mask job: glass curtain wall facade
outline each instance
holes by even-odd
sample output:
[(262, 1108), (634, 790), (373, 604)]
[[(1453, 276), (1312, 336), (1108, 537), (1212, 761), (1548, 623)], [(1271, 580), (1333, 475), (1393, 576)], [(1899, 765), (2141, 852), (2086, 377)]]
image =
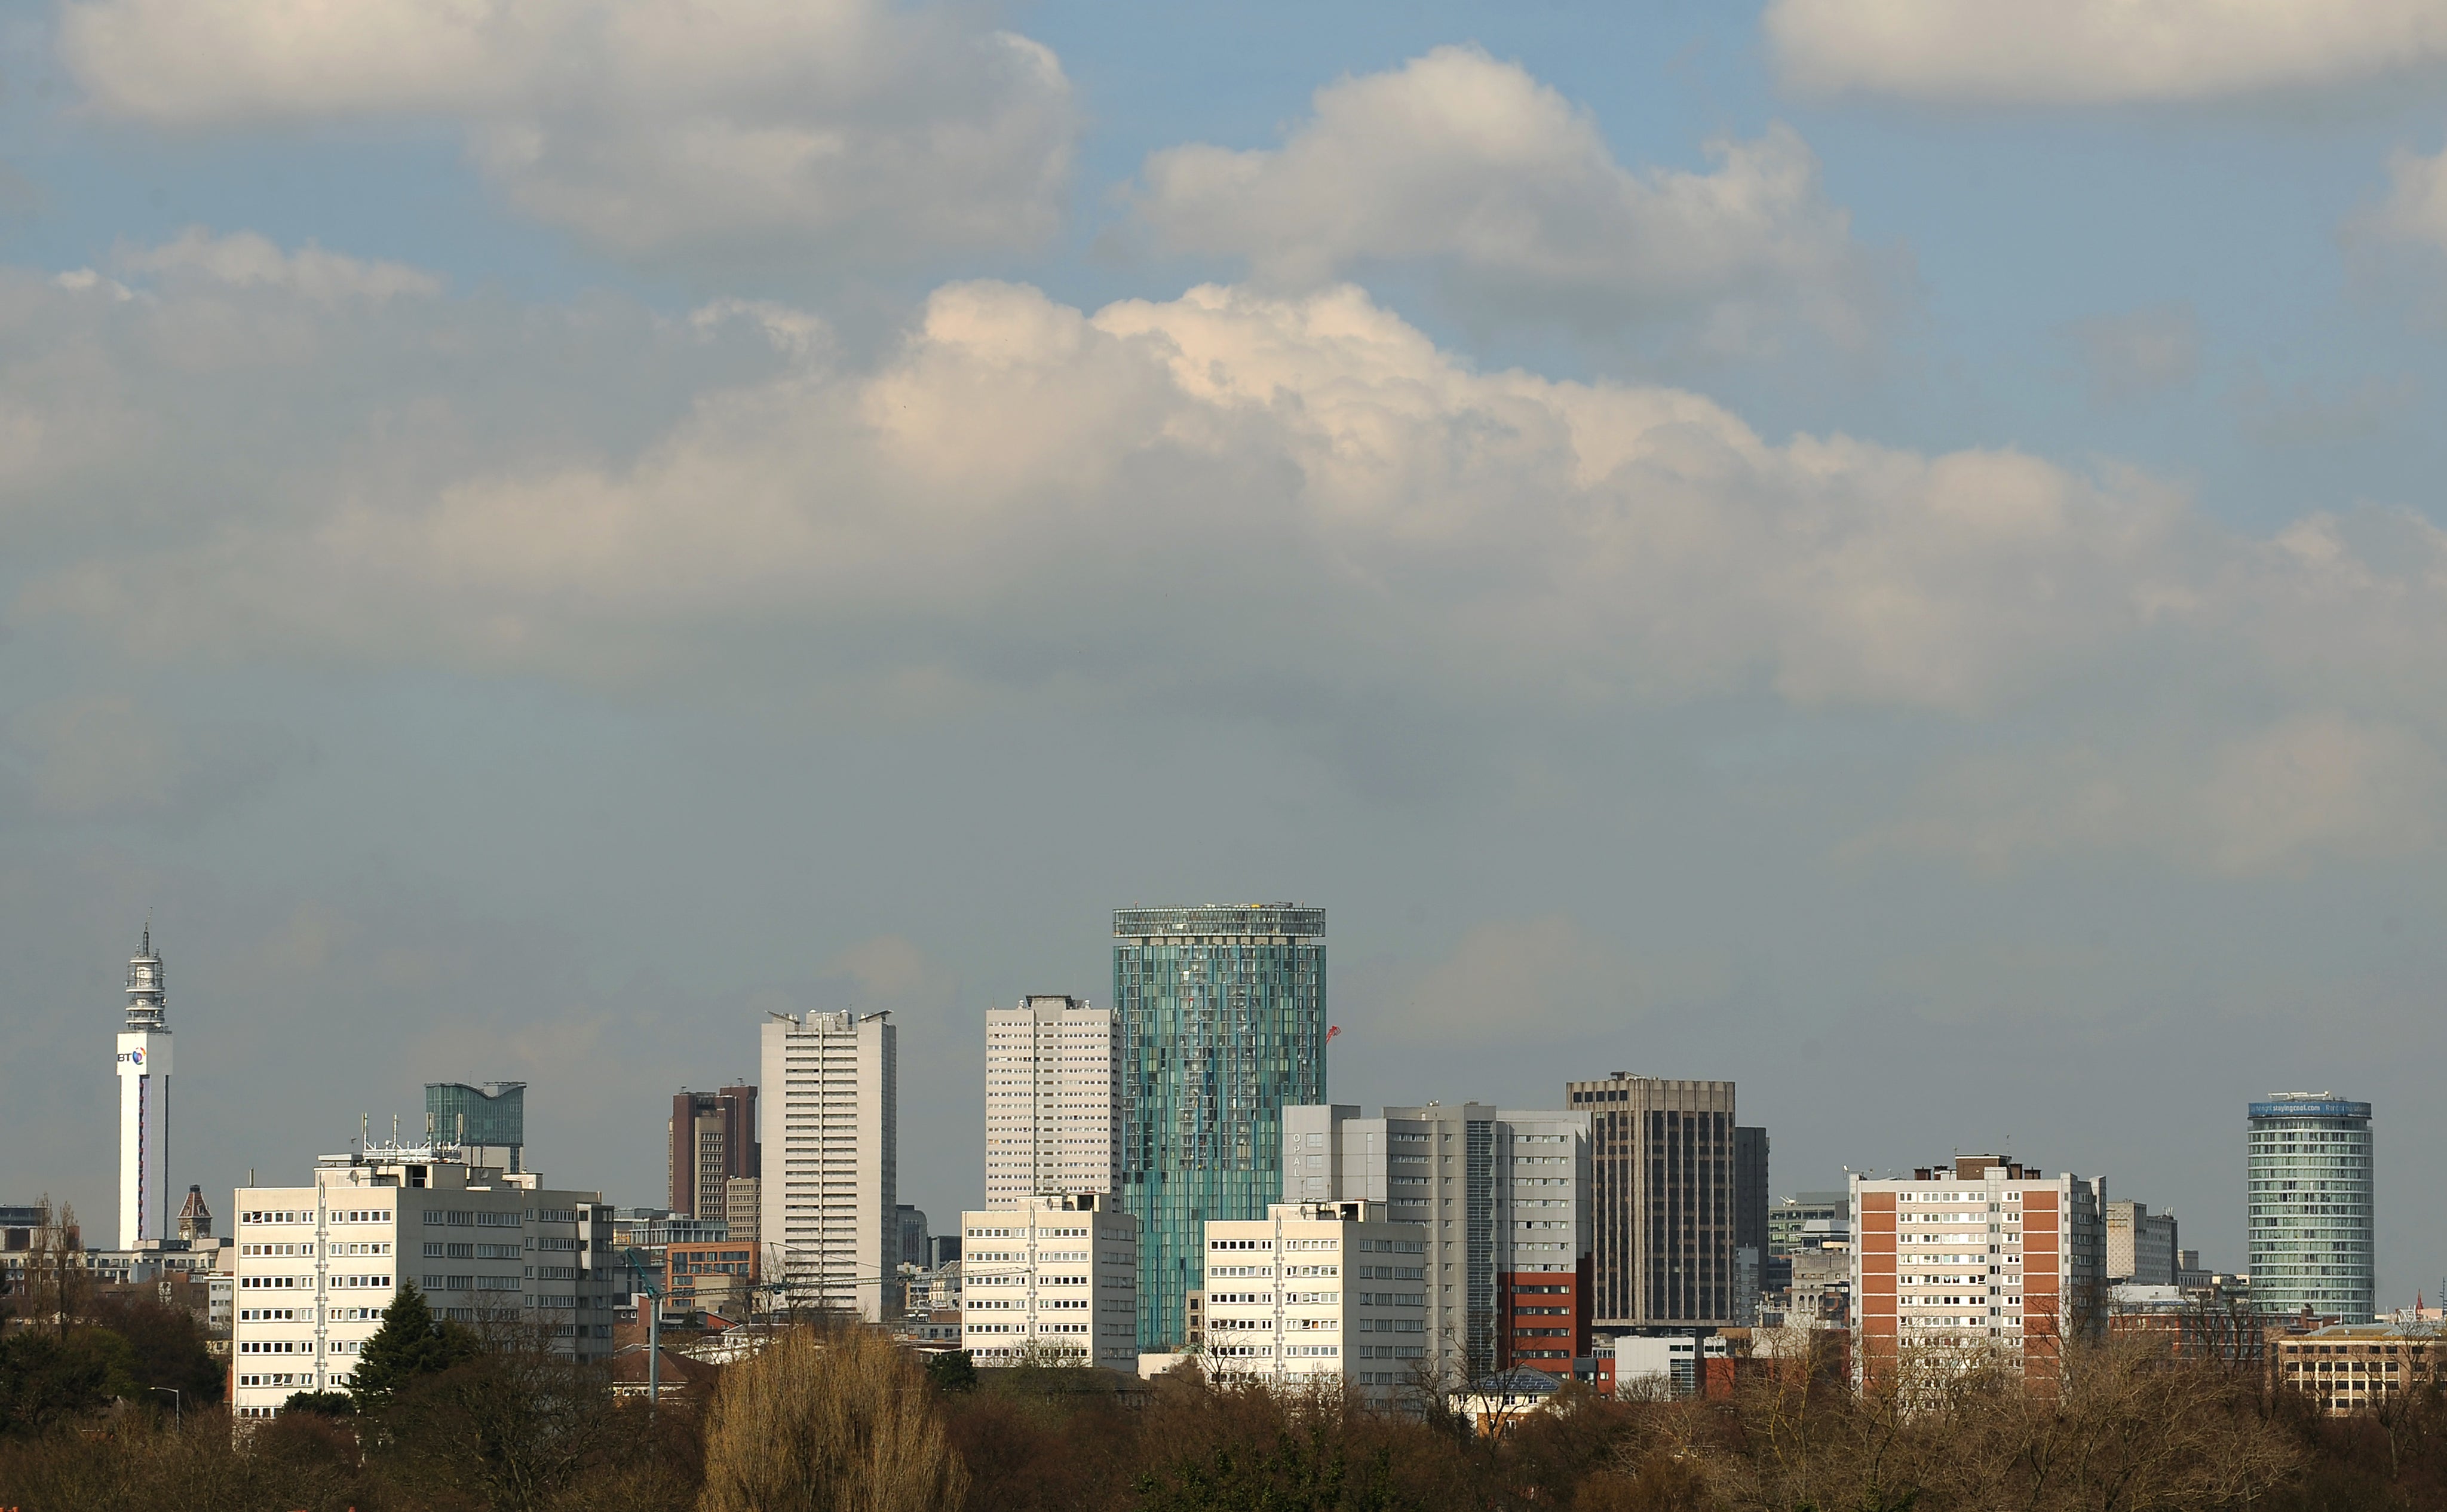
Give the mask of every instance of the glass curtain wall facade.
[(523, 1082), (494, 1082), (479, 1085), (439, 1083), (425, 1085), (428, 1140), (483, 1149), (497, 1148), (508, 1151), (507, 1171), (520, 1171), (523, 1141)]
[(1186, 1295), (1204, 1290), (1205, 1223), (1263, 1219), (1283, 1192), (1281, 1113), (1286, 1106), (1324, 1102), (1326, 1084), (1326, 975), (1323, 910), (1288, 904), (1116, 910), (1113, 996), (1122, 1032), (1122, 1200), (1140, 1225), (1139, 1338), (1144, 1350), (1176, 1345), (1185, 1337)]
[(2374, 1151), (2371, 1104), (2336, 1099), (2326, 1093), (2273, 1093), (2270, 1100), (2248, 1105), (2248, 1241), (2252, 1303), (2266, 1314), (2293, 1315), (2305, 1311), (2350, 1323), (2368, 1323), (2375, 1314), (2374, 1212)]

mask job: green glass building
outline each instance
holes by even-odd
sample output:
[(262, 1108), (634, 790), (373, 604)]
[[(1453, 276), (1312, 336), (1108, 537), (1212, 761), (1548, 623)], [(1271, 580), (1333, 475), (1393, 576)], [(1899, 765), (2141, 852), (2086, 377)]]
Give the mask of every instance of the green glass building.
[(480, 1085), (443, 1083), (426, 1084), (427, 1128), (428, 1140), (466, 1146), (472, 1149), (500, 1149), (507, 1152), (506, 1171), (520, 1172), (523, 1147), (523, 1082), (492, 1082)]
[(2248, 1106), (2248, 1197), (2249, 1274), (2252, 1304), (2265, 1314), (2331, 1316), (2361, 1324), (2376, 1317), (2374, 1159), (2371, 1104), (2335, 1098), (2330, 1092), (2281, 1092)]
[(1323, 1104), (1326, 1100), (1326, 970), (1323, 910), (1280, 904), (1117, 909), (1112, 997), (1122, 1033), (1122, 1202), (1140, 1224), (1139, 1337), (1142, 1349), (1178, 1348), (1185, 1336), (1186, 1293), (1204, 1290), (1205, 1222), (1263, 1219), (1269, 1204), (1282, 1200), (1280, 1113), (1288, 1106)]

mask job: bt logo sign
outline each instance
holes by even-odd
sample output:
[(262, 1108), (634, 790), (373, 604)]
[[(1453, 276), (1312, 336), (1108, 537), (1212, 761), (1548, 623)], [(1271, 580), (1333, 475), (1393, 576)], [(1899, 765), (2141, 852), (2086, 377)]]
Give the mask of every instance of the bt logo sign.
[(119, 1063), (141, 1067), (144, 1064), (145, 1054), (142, 1048), (122, 1052), (118, 1057)]

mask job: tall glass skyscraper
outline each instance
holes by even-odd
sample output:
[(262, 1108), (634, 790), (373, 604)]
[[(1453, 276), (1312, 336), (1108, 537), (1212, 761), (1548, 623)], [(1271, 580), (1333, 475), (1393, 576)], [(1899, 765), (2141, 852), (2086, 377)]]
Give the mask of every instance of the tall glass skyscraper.
[(1185, 1334), (1186, 1293), (1204, 1290), (1205, 1221), (1261, 1219), (1282, 1194), (1281, 1112), (1287, 1106), (1326, 1102), (1326, 973), (1323, 910), (1288, 904), (1116, 910), (1113, 998), (1122, 1035), (1122, 1202), (1140, 1223), (1139, 1335), (1143, 1349), (1180, 1344)]
[(2346, 1322), (2367, 1322), (2375, 1316), (2374, 1171), (2371, 1104), (2336, 1100), (2331, 1093), (2290, 1092), (2249, 1104), (2248, 1191), (2249, 1269), (2253, 1303), (2265, 1314), (2337, 1315)]

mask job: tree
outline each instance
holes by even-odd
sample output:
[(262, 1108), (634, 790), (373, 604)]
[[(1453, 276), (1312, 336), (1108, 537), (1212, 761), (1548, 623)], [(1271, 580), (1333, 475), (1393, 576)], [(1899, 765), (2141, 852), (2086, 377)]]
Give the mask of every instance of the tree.
[(446, 1320), (436, 1320), (421, 1294), (412, 1284), (403, 1283), (383, 1314), (383, 1325), (364, 1346), (349, 1389), (360, 1412), (378, 1412), (406, 1385), (422, 1376), (442, 1372), (475, 1356), (481, 1347), (470, 1331)]
[(1322, 1412), (1311, 1412), (1302, 1433), (1283, 1431), (1271, 1451), (1226, 1444), (1206, 1454), (1180, 1460), (1161, 1473), (1142, 1476), (1137, 1485), (1144, 1512), (1387, 1512), (1403, 1505), (1392, 1486), (1390, 1453), (1380, 1448), (1356, 1466)]
[(930, 1512), (962, 1503), (969, 1476), (947, 1437), (935, 1397), (915, 1363), (887, 1339), (866, 1329), (845, 1328), (823, 1336), (808, 1327), (779, 1334), (756, 1356), (726, 1368), (708, 1423), (705, 1483), (698, 1512), (776, 1512), (856, 1507), (862, 1512)]
[(282, 1413), (310, 1413), (331, 1418), (342, 1418), (355, 1415), (356, 1402), (347, 1392), (314, 1390), (292, 1393), (285, 1401), (281, 1409)]
[(83, 1328), (65, 1337), (46, 1331), (23, 1330), (0, 1336), (0, 1433), (38, 1434), (60, 1423), (98, 1409), (113, 1398), (131, 1394), (135, 1389), (127, 1371), (130, 1352), (123, 1339), (105, 1330)]
[[(189, 1409), (221, 1398), (227, 1367), (209, 1352), (203, 1330), (189, 1310), (160, 1301), (144, 1291), (98, 1297), (90, 1310), (99, 1323), (126, 1341), (129, 1352), (127, 1372), (138, 1394), (150, 1396), (156, 1388), (177, 1389)], [(166, 1411), (167, 1398), (155, 1398)]]
[(978, 1379), (972, 1353), (964, 1350), (939, 1352), (930, 1357), (925, 1364), (925, 1374), (938, 1390), (948, 1393), (962, 1393), (976, 1390)]
[(488, 1329), (480, 1350), (445, 1370), (419, 1373), (394, 1389), (383, 1410), (384, 1435), (378, 1451), (387, 1467), (424, 1486), (451, 1488), (501, 1512), (531, 1512), (551, 1504), (616, 1457), (625, 1436), (611, 1396), (608, 1369), (560, 1352), (541, 1325)]
[(47, 1192), (42, 1198), (23, 1266), (24, 1296), (14, 1310), (29, 1324), (50, 1323), (55, 1336), (65, 1341), (73, 1324), (82, 1319), (93, 1281), (82, 1259), (79, 1228), (72, 1205), (62, 1204), (55, 1210)]

